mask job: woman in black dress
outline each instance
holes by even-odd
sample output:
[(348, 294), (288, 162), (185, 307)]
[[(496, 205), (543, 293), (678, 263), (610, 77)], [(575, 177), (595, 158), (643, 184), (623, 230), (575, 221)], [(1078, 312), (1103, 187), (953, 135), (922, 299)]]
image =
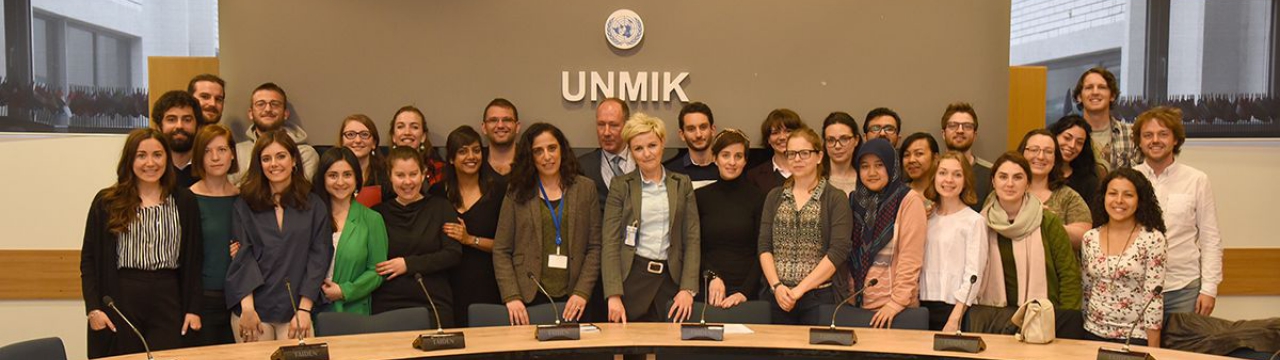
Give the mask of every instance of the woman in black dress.
[(506, 185), (500, 177), (480, 170), (487, 160), (483, 153), (479, 134), (472, 127), (464, 125), (451, 132), (446, 139), (446, 159), (449, 164), (445, 169), (446, 179), (430, 188), (429, 194), (446, 198), (457, 212), (458, 222), (444, 224), (444, 234), (462, 246), (462, 262), (449, 273), (449, 280), (453, 292), (455, 324), (459, 327), (469, 326), (468, 309), (471, 304), (502, 304), (493, 266), (492, 252), (499, 213), (505, 194)]

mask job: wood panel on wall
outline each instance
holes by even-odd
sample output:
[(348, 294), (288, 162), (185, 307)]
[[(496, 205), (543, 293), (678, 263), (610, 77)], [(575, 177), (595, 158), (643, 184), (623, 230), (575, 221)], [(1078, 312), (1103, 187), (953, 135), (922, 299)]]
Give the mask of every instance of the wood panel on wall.
[(186, 90), (189, 80), (198, 75), (207, 73), (219, 75), (219, 61), (217, 57), (185, 57), (151, 56), (148, 60), (148, 78), (149, 108), (153, 108), (155, 103), (165, 92), (175, 90)]
[[(82, 297), (80, 290), (79, 250), (0, 250), (0, 300), (37, 299), (78, 299)], [(1219, 289), (1219, 296), (1244, 295), (1280, 295), (1280, 248), (1238, 248), (1224, 250), (1224, 280)]]
[(1007, 145), (1004, 150), (1015, 150), (1024, 135), (1031, 130), (1045, 127), (1044, 118), (1046, 111), (1047, 68), (1042, 66), (1010, 66), (1009, 71), (1009, 119), (1007, 129)]

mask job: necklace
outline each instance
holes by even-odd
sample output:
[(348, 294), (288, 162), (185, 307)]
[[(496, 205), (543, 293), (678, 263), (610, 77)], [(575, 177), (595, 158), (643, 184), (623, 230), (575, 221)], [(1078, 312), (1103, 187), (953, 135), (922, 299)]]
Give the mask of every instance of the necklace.
[[(1113, 242), (1110, 232), (1110, 224), (1105, 228), (1106, 248), (1101, 249), (1105, 263), (1105, 268), (1109, 268), (1109, 276), (1111, 280), (1110, 288), (1111, 292), (1116, 293), (1120, 278), (1119, 269), (1121, 263), (1123, 263), (1123, 255), (1133, 240), (1133, 234), (1137, 227), (1136, 223), (1130, 230), (1126, 238), (1124, 247), (1117, 253), (1113, 255), (1106, 254), (1110, 249)], [(1117, 259), (1112, 259), (1113, 256)]]

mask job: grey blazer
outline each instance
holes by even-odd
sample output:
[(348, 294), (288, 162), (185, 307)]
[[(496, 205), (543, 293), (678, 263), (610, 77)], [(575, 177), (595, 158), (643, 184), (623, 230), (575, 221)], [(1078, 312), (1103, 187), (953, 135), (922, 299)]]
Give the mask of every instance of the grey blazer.
[[(523, 203), (516, 202), (514, 195), (508, 194), (502, 204), (492, 252), (495, 274), (504, 303), (514, 299), (529, 303), (539, 296), (536, 283), (528, 277), (529, 272), (541, 280), (542, 263), (546, 261), (549, 254), (544, 253), (542, 243), (542, 232), (555, 229), (543, 229), (541, 209), (546, 205), (537, 197)], [(564, 190), (562, 198), (565, 203), (565, 216), (572, 228), (565, 230), (571, 234), (567, 241), (567, 254), (569, 258), (568, 281), (571, 293), (589, 300), (593, 289), (599, 278), (601, 258), (600, 232), (601, 228), (599, 204), (594, 183), (584, 176), (576, 175), (573, 184)]]
[[(623, 239), (626, 226), (639, 220), (641, 212), (641, 170), (613, 178), (605, 207), (603, 227), (603, 260), (604, 294), (606, 298), (624, 294), (623, 282), (629, 274), (635, 255), (635, 246), (624, 246)], [(668, 195), (670, 214), (670, 246), (668, 250), (667, 270), (680, 289), (696, 293), (699, 288), (700, 254), (700, 230), (696, 199), (691, 180), (685, 175), (666, 170), (665, 183)]]

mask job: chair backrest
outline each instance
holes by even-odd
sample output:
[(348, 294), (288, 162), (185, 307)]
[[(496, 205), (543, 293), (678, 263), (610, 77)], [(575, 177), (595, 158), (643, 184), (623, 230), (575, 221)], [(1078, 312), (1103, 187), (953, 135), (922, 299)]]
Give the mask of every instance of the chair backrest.
[[(510, 326), (509, 314), (505, 305), (489, 304), (471, 304), (468, 310), (469, 326), (473, 327), (496, 326)], [(539, 304), (541, 305), (531, 306), (526, 309), (529, 315), (531, 324), (554, 324), (559, 315), (552, 308), (551, 304)], [(559, 309), (563, 309), (562, 304), (558, 304)]]
[(336, 312), (324, 312), (317, 314), (315, 325), (317, 336), (333, 336), (385, 332), (421, 330), (433, 329), (435, 325), (433, 316), (428, 308), (420, 307), (393, 310), (370, 316), (357, 314)]
[[(922, 307), (906, 308), (895, 317), (891, 324), (891, 329), (903, 329), (928, 330), (928, 310)], [(837, 326), (854, 327), (869, 327), (871, 319), (876, 312), (856, 307), (847, 306), (837, 314), (836, 322)], [(826, 321), (831, 317), (836, 305), (819, 305), (819, 312), (822, 323), (813, 325), (830, 325)]]
[[(729, 309), (725, 309), (714, 306), (707, 308), (706, 313), (706, 321), (717, 323), (752, 324), (771, 324), (771, 312), (769, 302), (757, 300), (743, 303)], [(686, 322), (699, 322), (704, 305), (702, 302), (695, 302), (692, 307), (692, 314)], [(668, 300), (667, 305), (668, 309), (672, 306), (673, 302)], [(669, 318), (666, 320), (670, 321), (673, 319)]]
[(33, 359), (66, 360), (67, 358), (65, 348), (61, 339), (56, 337), (45, 338), (25, 341), (0, 347), (0, 360), (24, 360)]

